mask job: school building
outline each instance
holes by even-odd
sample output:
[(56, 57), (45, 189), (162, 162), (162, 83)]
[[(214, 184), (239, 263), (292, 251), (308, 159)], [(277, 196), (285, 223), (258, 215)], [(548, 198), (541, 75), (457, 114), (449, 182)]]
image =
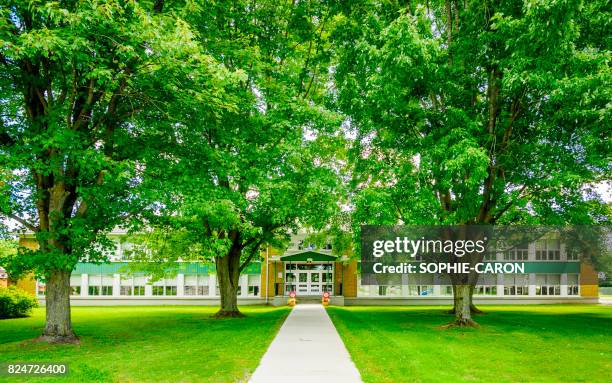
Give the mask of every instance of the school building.
[[(371, 305), (452, 304), (452, 287), (434, 275), (415, 275), (411, 282), (398, 285), (360, 285), (359, 262), (344, 256), (333, 256), (330, 245), (320, 249), (307, 244), (305, 234), (294, 235), (287, 249), (283, 251), (269, 247), (263, 252), (261, 261), (251, 263), (240, 276), (239, 304), (246, 305), (260, 304), (285, 305), (290, 292), (295, 292), (299, 300), (319, 300), (324, 292), (331, 293), (331, 305)], [(171, 277), (153, 282), (148, 275), (129, 273), (127, 269), (133, 246), (126, 238), (127, 233), (117, 230), (108, 235), (115, 243), (115, 251), (109, 255), (111, 261), (104, 264), (78, 263), (72, 274), (70, 283), (72, 291), (71, 305), (218, 305), (219, 299), (214, 263), (196, 262), (179, 262)], [(525, 262), (525, 274), (483, 274), (473, 296), (477, 304), (540, 303), (598, 303), (598, 275), (591, 266), (576, 259), (569, 259), (560, 240), (544, 239), (496, 256), (498, 261)], [(36, 295), (44, 305), (45, 287), (44, 282), (27, 279), (16, 282), (21, 287)], [(34, 249), (37, 245), (33, 235), (23, 235), (20, 239), (20, 244)]]

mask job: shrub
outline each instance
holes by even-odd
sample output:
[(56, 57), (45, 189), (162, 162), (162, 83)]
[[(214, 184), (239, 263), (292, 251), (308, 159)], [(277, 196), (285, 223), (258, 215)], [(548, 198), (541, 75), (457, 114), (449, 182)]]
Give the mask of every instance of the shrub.
[(32, 309), (38, 306), (38, 302), (36, 298), (21, 290), (13, 286), (6, 288), (0, 288), (0, 319), (22, 317), (29, 316)]

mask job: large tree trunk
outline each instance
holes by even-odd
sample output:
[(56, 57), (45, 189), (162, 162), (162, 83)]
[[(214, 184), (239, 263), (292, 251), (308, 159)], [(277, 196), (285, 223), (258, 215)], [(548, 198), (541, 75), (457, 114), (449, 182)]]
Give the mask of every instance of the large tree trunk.
[(470, 289), (470, 285), (458, 285), (454, 287), (455, 303), (455, 325), (463, 326), (467, 325), (471, 325), (473, 321), (471, 317), (471, 312), (470, 308), (471, 304)]
[(38, 339), (52, 343), (76, 343), (78, 339), (72, 329), (70, 303), (70, 271), (60, 270), (53, 270), (50, 274), (46, 282), (46, 324), (42, 336)]
[[(483, 311), (476, 307), (474, 303), (473, 302), (473, 294), (475, 286), (473, 283), (471, 286), (470, 284), (470, 293), (469, 297), (470, 303), (470, 308), (471, 314), (481, 314), (484, 312)], [(456, 307), (458, 307), (458, 296), (455, 294), (453, 294), (453, 308), (447, 313), (451, 314), (455, 314), (456, 310)]]
[(449, 324), (449, 327), (459, 326), (460, 327), (477, 327), (478, 325), (472, 318), (472, 297), (473, 287), (468, 284), (453, 285), (454, 299), (454, 306), (453, 311), (455, 318), (453, 322)]
[(233, 246), (226, 256), (215, 258), (217, 276), (219, 287), (220, 301), (220, 310), (214, 315), (216, 318), (237, 317), (241, 317), (245, 316), (239, 310), (237, 300), (237, 295), (239, 283), (241, 250), (238, 246)]

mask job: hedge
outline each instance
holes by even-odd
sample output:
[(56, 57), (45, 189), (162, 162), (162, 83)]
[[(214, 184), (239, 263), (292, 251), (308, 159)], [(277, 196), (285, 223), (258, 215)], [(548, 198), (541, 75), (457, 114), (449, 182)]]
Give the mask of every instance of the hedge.
[(24, 317), (29, 316), (32, 309), (38, 306), (38, 302), (35, 297), (13, 286), (6, 288), (0, 288), (0, 319)]

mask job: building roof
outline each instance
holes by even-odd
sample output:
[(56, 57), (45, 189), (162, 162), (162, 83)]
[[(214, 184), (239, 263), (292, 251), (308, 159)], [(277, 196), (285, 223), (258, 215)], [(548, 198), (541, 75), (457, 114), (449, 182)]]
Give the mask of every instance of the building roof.
[(338, 260), (336, 256), (317, 251), (311, 250), (308, 250), (300, 252), (287, 255), (281, 256), (280, 260), (284, 262), (295, 261), (333, 261)]

